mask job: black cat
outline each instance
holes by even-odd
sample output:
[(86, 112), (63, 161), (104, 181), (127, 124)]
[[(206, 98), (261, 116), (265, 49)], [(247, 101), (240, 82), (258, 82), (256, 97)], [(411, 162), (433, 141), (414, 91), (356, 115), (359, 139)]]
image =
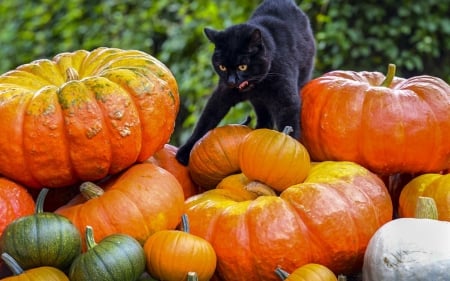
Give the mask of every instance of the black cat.
[(184, 145), (180, 147), (176, 156), (177, 160), (184, 165), (188, 164), (191, 149), (198, 140), (211, 129), (215, 128), (232, 107), (238, 103), (247, 100), (253, 105), (257, 119), (256, 128), (267, 128), (283, 130), (286, 125), (293, 128), (292, 137), (300, 138), (300, 103), (299, 90), (311, 77), (314, 62), (315, 50), (315, 42), (308, 17), (297, 7), (293, 0), (265, 0), (254, 12), (250, 19), (245, 23), (232, 26), (222, 31), (218, 31), (207, 28), (204, 31), (208, 39), (216, 45), (212, 59), (213, 67), (220, 77), (219, 84), (209, 99), (191, 136)]

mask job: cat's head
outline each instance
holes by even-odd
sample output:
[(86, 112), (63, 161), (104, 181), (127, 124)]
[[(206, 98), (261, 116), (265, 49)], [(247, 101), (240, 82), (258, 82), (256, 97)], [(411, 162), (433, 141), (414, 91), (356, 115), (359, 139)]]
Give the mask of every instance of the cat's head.
[(257, 83), (265, 78), (270, 68), (270, 59), (265, 46), (261, 31), (259, 29), (246, 24), (240, 24), (228, 28), (222, 31), (218, 31), (207, 28), (204, 30), (207, 37), (215, 46), (214, 53), (212, 57), (212, 63), (215, 70), (219, 75), (221, 80), (226, 83), (229, 87), (236, 88), (242, 91), (250, 89)]

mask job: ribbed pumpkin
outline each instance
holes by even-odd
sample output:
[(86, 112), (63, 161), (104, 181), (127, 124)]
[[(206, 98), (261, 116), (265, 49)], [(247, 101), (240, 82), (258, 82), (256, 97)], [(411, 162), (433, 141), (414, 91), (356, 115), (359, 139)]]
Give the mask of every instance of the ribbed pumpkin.
[(174, 123), (179, 107), (179, 96), (176, 82), (170, 71), (159, 61), (144, 52), (101, 47), (90, 52), (83, 50), (56, 55), (52, 60), (42, 59), (23, 65), (0, 76), (0, 126), (2, 130), (0, 137), (0, 173), (29, 187), (61, 187), (88, 180), (92, 181), (101, 179), (108, 175), (122, 171), (137, 161), (143, 161), (164, 146), (174, 129)]
[(75, 257), (81, 253), (81, 237), (77, 228), (66, 218), (60, 215), (49, 212), (43, 212), (43, 205), (48, 189), (42, 189), (36, 201), (36, 210), (35, 214), (30, 215), (19, 218), (10, 223), (5, 229), (0, 238), (0, 248), (2, 252), (6, 252), (13, 257), (22, 268), (26, 269), (43, 266), (50, 266), (62, 269), (68, 268)]
[(242, 171), (249, 179), (263, 182), (278, 191), (282, 191), (290, 186), (303, 182), (309, 172), (311, 164), (309, 154), (305, 147), (297, 140), (288, 135), (292, 128), (287, 127), (282, 133), (271, 129), (257, 129), (247, 134), (240, 146), (239, 151), (239, 165)]
[(229, 175), (240, 172), (239, 159), (239, 147), (243, 139), (248, 133), (252, 131), (248, 126), (233, 124), (214, 128), (202, 137), (194, 146), (191, 152), (188, 166), (193, 180), (202, 188), (207, 189), (212, 189), (224, 178)]
[(204, 238), (212, 244), (218, 257), (217, 272), (223, 280), (244, 281), (263, 280), (271, 281), (279, 280), (273, 270), (280, 264), (288, 271), (292, 271), (304, 264), (312, 262), (322, 264), (337, 274), (353, 272), (360, 270), (365, 249), (370, 238), (378, 228), (392, 218), (392, 204), (386, 188), (380, 178), (361, 166), (350, 162), (323, 162), (313, 165), (305, 182), (285, 189), (279, 196), (249, 196), (247, 192), (240, 192), (225, 188), (209, 190), (186, 200), (186, 212), (190, 219), (191, 233)]
[(151, 163), (134, 164), (122, 174), (101, 184), (105, 191), (92, 183), (84, 184), (82, 193), (90, 199), (86, 201), (80, 196), (55, 211), (71, 220), (83, 234), (88, 224), (95, 229), (95, 240), (99, 241), (110, 234), (119, 233), (130, 235), (143, 244), (150, 235), (157, 231), (167, 229), (174, 229), (178, 224), (183, 211), (184, 196), (182, 188), (174, 176), (167, 171)]
[(16, 219), (24, 216), (33, 214), (35, 207), (35, 202), (31, 196), (24, 187), (10, 180), (0, 176), (0, 236), (7, 225)]
[(335, 274), (331, 270), (324, 266), (320, 264), (312, 263), (308, 263), (298, 268), (291, 273), (287, 272), (280, 267), (276, 268), (275, 272), (280, 278), (280, 280), (293, 281), (336, 281), (338, 280)]
[(399, 206), (399, 217), (415, 217), (415, 214), (417, 201), (420, 196), (433, 198), (436, 204), (439, 220), (450, 221), (450, 174), (442, 175), (441, 174), (428, 173), (416, 177), (406, 184), (400, 193)]
[(135, 281), (145, 271), (145, 256), (143, 248), (136, 239), (128, 235), (122, 234), (113, 234), (106, 237), (97, 243), (94, 238), (94, 230), (89, 225), (85, 232), (85, 236), (87, 248), (86, 252), (78, 256), (73, 262), (69, 270), (69, 276), (71, 281), (106, 280)]
[(185, 199), (195, 194), (199, 193), (199, 189), (197, 185), (193, 181), (190, 175), (188, 167), (185, 166), (178, 162), (178, 161), (175, 157), (178, 150), (176, 146), (169, 144), (165, 144), (163, 148), (154, 153), (147, 161), (155, 164), (163, 168), (168, 171), (176, 177), (183, 189)]
[(18, 263), (7, 253), (2, 253), (1, 258), (9, 267), (14, 276), (8, 277), (0, 280), (5, 281), (69, 281), (69, 278), (60, 269), (53, 267), (47, 266), (43, 266), (34, 268), (24, 271)]
[(423, 75), (406, 79), (395, 77), (395, 66), (391, 65), (386, 78), (381, 72), (360, 72), (336, 70), (325, 74), (309, 82), (301, 91), (302, 103), (302, 114), (303, 142), (314, 161), (335, 160), (344, 160), (356, 162), (379, 174), (436, 172), (450, 168), (450, 86), (440, 78)]
[(216, 255), (214, 250), (210, 243), (202, 238), (189, 233), (189, 224), (187, 215), (182, 215), (182, 231), (176, 230), (164, 230), (156, 232), (148, 238), (144, 245), (144, 249), (147, 261), (147, 269), (151, 275), (159, 280), (168, 280), (179, 281), (186, 280), (188, 272), (196, 272), (199, 281), (209, 281), (214, 273), (216, 266)]

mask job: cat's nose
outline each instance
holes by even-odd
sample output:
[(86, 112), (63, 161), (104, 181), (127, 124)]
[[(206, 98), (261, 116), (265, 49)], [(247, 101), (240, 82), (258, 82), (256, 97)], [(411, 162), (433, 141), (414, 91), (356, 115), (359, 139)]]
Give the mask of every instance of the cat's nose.
[(227, 85), (230, 87), (234, 88), (238, 86), (238, 82), (236, 76), (234, 75), (229, 75), (227, 81)]

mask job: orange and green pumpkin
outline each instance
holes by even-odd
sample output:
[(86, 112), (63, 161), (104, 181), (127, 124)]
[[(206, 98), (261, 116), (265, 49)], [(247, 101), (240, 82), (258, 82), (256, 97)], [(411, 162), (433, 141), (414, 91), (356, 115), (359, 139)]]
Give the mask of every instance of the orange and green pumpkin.
[(61, 187), (85, 181), (99, 180), (110, 174), (115, 174), (127, 168), (137, 161), (144, 161), (165, 145), (173, 131), (175, 119), (179, 108), (179, 98), (176, 80), (167, 67), (150, 55), (136, 50), (125, 50), (101, 47), (92, 51), (79, 50), (71, 53), (60, 53), (51, 60), (41, 59), (20, 66), (0, 76), (0, 126), (2, 130), (0, 137), (0, 173), (29, 187)]

